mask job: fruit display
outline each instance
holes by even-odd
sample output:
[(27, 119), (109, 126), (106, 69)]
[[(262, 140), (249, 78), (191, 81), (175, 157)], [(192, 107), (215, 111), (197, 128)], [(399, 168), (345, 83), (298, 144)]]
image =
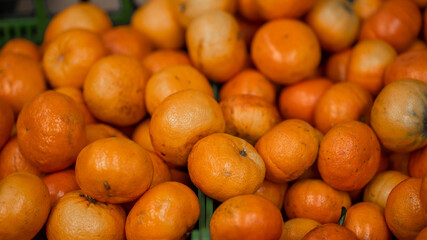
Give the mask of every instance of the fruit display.
[(101, 1), (83, 1), (72, 4), (47, 18), (40, 18), (41, 37), (25, 35), (23, 31), (2, 30), (16, 18), (0, 20), (0, 240), (90, 239), (115, 240), (304, 240), (328, 239), (427, 240), (427, 0), (148, 0), (141, 4), (121, 0), (123, 7), (131, 7), (121, 14), (104, 9)]

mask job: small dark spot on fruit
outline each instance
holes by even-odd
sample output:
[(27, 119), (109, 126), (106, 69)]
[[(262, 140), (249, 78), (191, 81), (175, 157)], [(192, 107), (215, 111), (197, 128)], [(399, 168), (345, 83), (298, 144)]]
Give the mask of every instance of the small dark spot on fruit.
[(13, 155), (12, 158), (12, 163), (14, 171), (19, 171), (16, 165), (16, 157), (17, 159), (16, 155)]
[(28, 130), (30, 129), (26, 128), (26, 132), (30, 131)]
[[(197, 46), (197, 50), (196, 52), (199, 59), (202, 59), (202, 57), (204, 49), (204, 40), (202, 37), (199, 42)], [(204, 68), (203, 63), (204, 62), (200, 61), (199, 66), (200, 69), (203, 69)]]
[(162, 156), (166, 156), (166, 154), (162, 152), (160, 153)]
[(181, 4), (180, 6), (179, 4), (179, 10), (183, 12), (186, 10), (186, 5), (185, 4)]
[(68, 133), (67, 138), (69, 146), (70, 145), (72, 145), (72, 137), (71, 133)]
[(114, 197), (116, 196), (110, 193), (108, 193), (107, 196), (110, 197)]
[(244, 147), (240, 152), (239, 150), (239, 154), (244, 157), (247, 157), (246, 149)]
[[(342, 4), (343, 7), (348, 13), (353, 14), (354, 14), (354, 10), (353, 9), (349, 4), (345, 3)], [(350, 2), (352, 2), (355, 0), (350, 0)]]
[(110, 190), (111, 188), (108, 182), (106, 181), (104, 181), (103, 184), (106, 190)]
[(125, 106), (121, 106), (119, 109), (119, 112), (125, 115), (126, 116), (131, 116), (135, 113), (133, 113), (133, 109), (135, 109), (135, 107), (131, 105), (123, 105)]

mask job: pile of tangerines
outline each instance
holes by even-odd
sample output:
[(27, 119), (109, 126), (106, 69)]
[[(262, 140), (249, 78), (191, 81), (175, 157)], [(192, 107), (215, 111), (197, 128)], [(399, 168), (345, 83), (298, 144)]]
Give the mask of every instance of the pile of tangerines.
[(150, 0), (134, 12), (127, 26), (113, 26), (107, 12), (90, 3), (77, 3), (56, 14), (46, 28), (43, 43), (39, 46), (26, 39), (10, 39), (0, 51), (0, 239), (172, 239), (188, 239), (200, 216), (200, 205), (196, 194), (197, 188), (218, 203), (209, 225), (212, 240), (243, 239), (267, 240), (322, 239), (427, 239), (427, 43), (427, 0)]

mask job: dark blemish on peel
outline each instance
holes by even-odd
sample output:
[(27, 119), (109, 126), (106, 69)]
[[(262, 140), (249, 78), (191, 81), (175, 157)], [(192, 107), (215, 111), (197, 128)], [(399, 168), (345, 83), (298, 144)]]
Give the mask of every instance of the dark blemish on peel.
[(110, 190), (111, 188), (106, 180), (105, 182), (104, 180), (103, 184), (106, 190)]
[(239, 154), (244, 157), (247, 157), (247, 153), (245, 148), (243, 148), (240, 152), (239, 150)]

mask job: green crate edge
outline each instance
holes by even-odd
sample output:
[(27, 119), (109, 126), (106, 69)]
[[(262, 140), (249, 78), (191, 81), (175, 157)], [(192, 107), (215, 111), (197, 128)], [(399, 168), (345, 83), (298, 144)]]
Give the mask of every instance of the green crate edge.
[[(21, 37), (28, 39), (38, 44), (41, 44), (43, 39), (45, 29), (52, 17), (49, 15), (45, 6), (45, 0), (34, 0), (34, 16), (30, 17), (24, 17), (8, 18), (0, 20), (0, 28), (4, 35), (0, 37), (0, 46), (3, 46), (6, 42), (12, 38)], [(115, 26), (120, 25), (128, 24), (134, 9), (133, 5), (132, 0), (121, 0), (121, 9), (117, 12), (113, 12), (109, 13), (110, 18)], [(14, 36), (11, 35), (11, 32), (14, 32)]]
[[(198, 229), (193, 230), (191, 234), (191, 240), (211, 240), (210, 236), (209, 225), (213, 212), (214, 208), (213, 203), (213, 199), (212, 199), (204, 194), (199, 188), (198, 191), (198, 195), (200, 207), (200, 214), (199, 218)], [(220, 85), (216, 83), (211, 82), (212, 90), (213, 88), (214, 98), (218, 101), (218, 97)]]
[(191, 233), (191, 240), (210, 240), (210, 238), (209, 223), (212, 216), (213, 210), (213, 200), (205, 195), (201, 190), (198, 190), (198, 195), (200, 206), (200, 213), (198, 225), (198, 228), (193, 230)]

